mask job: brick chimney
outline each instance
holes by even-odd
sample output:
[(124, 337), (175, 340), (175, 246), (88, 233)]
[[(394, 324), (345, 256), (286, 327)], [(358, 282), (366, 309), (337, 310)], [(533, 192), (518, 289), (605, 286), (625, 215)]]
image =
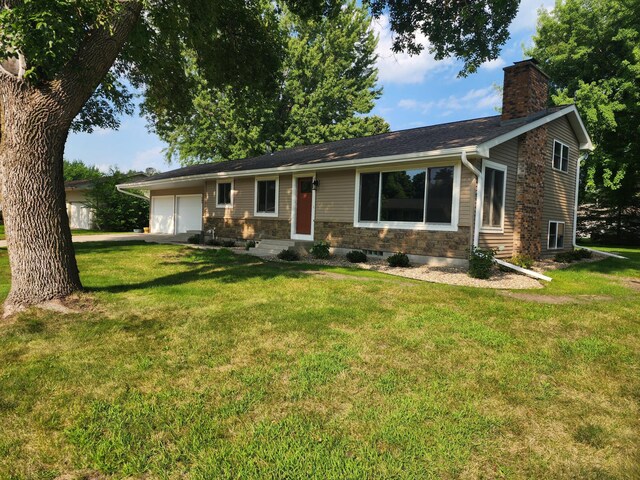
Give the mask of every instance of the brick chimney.
[(514, 119), (526, 117), (534, 113), (545, 109), (548, 105), (548, 93), (549, 77), (537, 67), (538, 62), (534, 59), (529, 59), (516, 62), (512, 65), (504, 68), (503, 102), (502, 105), (502, 120), (506, 121)]

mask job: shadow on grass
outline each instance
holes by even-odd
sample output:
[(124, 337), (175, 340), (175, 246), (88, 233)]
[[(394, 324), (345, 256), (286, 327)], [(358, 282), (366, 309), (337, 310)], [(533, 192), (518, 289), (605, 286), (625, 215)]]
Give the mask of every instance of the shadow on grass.
[[(186, 266), (190, 269), (186, 271), (182, 271), (136, 283), (88, 288), (88, 291), (117, 293), (154, 287), (173, 286), (196, 282), (204, 280), (211, 280), (221, 283), (237, 283), (252, 279), (270, 280), (278, 277), (297, 278), (305, 278), (311, 276), (303, 271), (309, 266), (302, 264), (291, 265), (265, 262), (257, 258), (246, 255), (238, 255), (226, 249), (214, 250), (201, 250), (193, 249), (185, 252), (177, 261), (161, 262), (159, 265)], [(108, 248), (118, 248), (114, 245), (104, 246)]]

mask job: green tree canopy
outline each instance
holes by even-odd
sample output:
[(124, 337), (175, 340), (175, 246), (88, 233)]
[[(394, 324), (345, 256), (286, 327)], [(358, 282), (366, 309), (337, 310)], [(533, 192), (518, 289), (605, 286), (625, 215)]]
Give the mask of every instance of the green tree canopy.
[(197, 71), (192, 72), (199, 87), (190, 112), (186, 117), (176, 117), (168, 112), (155, 116), (155, 130), (169, 144), (168, 155), (184, 165), (209, 161), (241, 158), (263, 154), (269, 149), (274, 150), (305, 144), (317, 143), (380, 133), (388, 131), (388, 125), (381, 117), (367, 115), (382, 91), (376, 85), (377, 77), (375, 48), (377, 41), (370, 27), (371, 20), (366, 9), (350, 1), (344, 8), (318, 19), (304, 19), (286, 10), (280, 18), (280, 26), (286, 46), (279, 74), (280, 82), (276, 89), (264, 94), (244, 88), (240, 94), (234, 94), (230, 88), (222, 89), (211, 88)]
[(586, 199), (602, 201), (620, 208), (639, 202), (638, 192), (640, 178), (640, 0), (567, 0), (558, 3), (552, 12), (541, 11), (534, 40), (535, 44), (527, 53), (540, 61), (543, 68), (552, 78), (552, 100), (556, 105), (575, 102), (597, 148), (586, 162), (587, 182)]
[(65, 158), (63, 167), (64, 181), (85, 180), (90, 180), (99, 178), (103, 176), (103, 174), (97, 167), (88, 165), (81, 160), (66, 160)]

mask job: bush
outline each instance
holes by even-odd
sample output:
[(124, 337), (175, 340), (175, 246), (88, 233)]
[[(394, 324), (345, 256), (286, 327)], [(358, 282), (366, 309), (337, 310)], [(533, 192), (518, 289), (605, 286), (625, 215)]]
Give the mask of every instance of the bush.
[(528, 255), (524, 254), (516, 254), (509, 259), (508, 262), (517, 266), (524, 268), (529, 269), (533, 266), (534, 262), (535, 262), (533, 258)]
[(398, 252), (388, 257), (387, 261), (391, 267), (409, 267), (410, 265), (409, 259), (407, 255), (403, 253)]
[(468, 273), (470, 277), (481, 279), (487, 279), (491, 277), (495, 254), (495, 250), (489, 249), (483, 249), (475, 247), (471, 247), (469, 258), (469, 268)]
[(325, 259), (329, 258), (330, 254), (330, 246), (328, 242), (321, 241), (314, 244), (310, 250), (312, 256), (318, 259)]
[(190, 244), (200, 244), (201, 242), (201, 236), (200, 234), (196, 234), (187, 238), (187, 242)]
[(352, 250), (354, 251), (351, 251), (346, 254), (346, 258), (349, 262), (354, 263), (363, 263), (367, 262), (367, 255), (362, 251), (356, 250)]
[(555, 255), (554, 260), (555, 262), (564, 263), (570, 263), (584, 259), (591, 258), (592, 256), (592, 252), (588, 250), (584, 249), (575, 249), (568, 251), (559, 253)]
[(222, 246), (222, 242), (220, 240), (216, 239), (209, 239), (211, 240), (207, 240), (206, 245), (213, 246)]
[(296, 261), (300, 260), (300, 256), (298, 252), (294, 250), (287, 249), (283, 249), (280, 253), (277, 254), (277, 258), (287, 261)]
[(251, 248), (255, 248), (256, 247), (256, 243), (254, 240), (250, 240), (245, 243), (245, 249), (248, 250)]
[(222, 242), (222, 245), (223, 247), (232, 248), (236, 246), (236, 242), (233, 240), (226, 240)]

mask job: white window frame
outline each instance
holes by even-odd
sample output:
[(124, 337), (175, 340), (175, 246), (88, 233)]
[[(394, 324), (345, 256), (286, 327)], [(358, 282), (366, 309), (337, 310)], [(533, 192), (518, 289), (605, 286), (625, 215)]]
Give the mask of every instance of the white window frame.
[(314, 240), (315, 222), (316, 198), (316, 188), (312, 186), (312, 200), (311, 223), (311, 233), (308, 235), (300, 234), (296, 233), (297, 225), (296, 226), (297, 218), (297, 196), (298, 178), (304, 178), (311, 177), (313, 182), (316, 180), (316, 176), (315, 172), (310, 172), (306, 173), (292, 174), (292, 194), (291, 225), (291, 239), (300, 240)]
[[(505, 210), (506, 204), (506, 192), (508, 169), (507, 165), (494, 162), (489, 160), (483, 159), (482, 166), (482, 178), (483, 180), (479, 186), (478, 191), (479, 189), (478, 195), (482, 201), (480, 223), (480, 232), (504, 233)], [(484, 180), (486, 177), (486, 168), (490, 168), (496, 170), (504, 171), (503, 186), (503, 199), (501, 215), (501, 223), (500, 227), (490, 226), (483, 226), (484, 212)]]
[[(259, 217), (278, 217), (279, 205), (279, 176), (266, 176), (262, 177), (255, 177), (254, 188), (254, 216)], [(275, 181), (275, 212), (258, 212), (258, 182), (263, 181), (271, 181), (269, 180)]]
[[(561, 140), (554, 139), (553, 147), (551, 154), (551, 165), (553, 170), (564, 173), (568, 173), (569, 169), (570, 146), (560, 141)], [(554, 161), (556, 145), (557, 144), (567, 148), (567, 163), (566, 161), (567, 169), (565, 170), (562, 169), (562, 152), (563, 148), (561, 148), (560, 163), (560, 168), (556, 168), (554, 165)]]
[[(553, 220), (549, 220), (548, 224), (547, 235), (547, 243), (546, 245), (548, 250), (556, 250), (565, 249), (564, 244), (566, 240), (566, 222), (562, 221)], [(550, 225), (553, 223), (557, 224), (556, 225), (555, 247), (549, 247), (550, 235)], [(559, 223), (563, 225), (563, 245), (560, 247), (557, 246), (558, 231), (558, 227)]]
[[(220, 180), (216, 181), (215, 191), (216, 199), (216, 208), (228, 208), (233, 206), (234, 200), (234, 183), (233, 178), (229, 180)], [(226, 204), (227, 203), (219, 203), (219, 184), (231, 184), (230, 195), (230, 203)]]
[[(356, 169), (355, 178), (354, 221), (354, 227), (361, 228), (384, 229), (413, 230), (436, 231), (458, 231), (460, 194), (460, 188), (461, 166), (460, 161), (454, 160), (442, 161), (426, 163), (422, 163), (418, 165), (397, 165), (382, 167), (373, 167)], [(378, 194), (378, 218), (380, 218), (382, 187), (381, 189), (382, 173), (409, 170), (423, 170), (426, 172), (428, 168), (437, 167), (448, 167), (454, 168), (453, 183), (452, 202), (451, 223), (447, 224), (419, 222), (386, 222), (382, 221), (372, 222), (368, 221), (362, 222), (359, 220), (360, 202), (360, 173), (380, 173), (379, 178), (380, 184)], [(428, 182), (425, 176), (425, 210), (424, 214), (426, 218), (426, 207)]]

